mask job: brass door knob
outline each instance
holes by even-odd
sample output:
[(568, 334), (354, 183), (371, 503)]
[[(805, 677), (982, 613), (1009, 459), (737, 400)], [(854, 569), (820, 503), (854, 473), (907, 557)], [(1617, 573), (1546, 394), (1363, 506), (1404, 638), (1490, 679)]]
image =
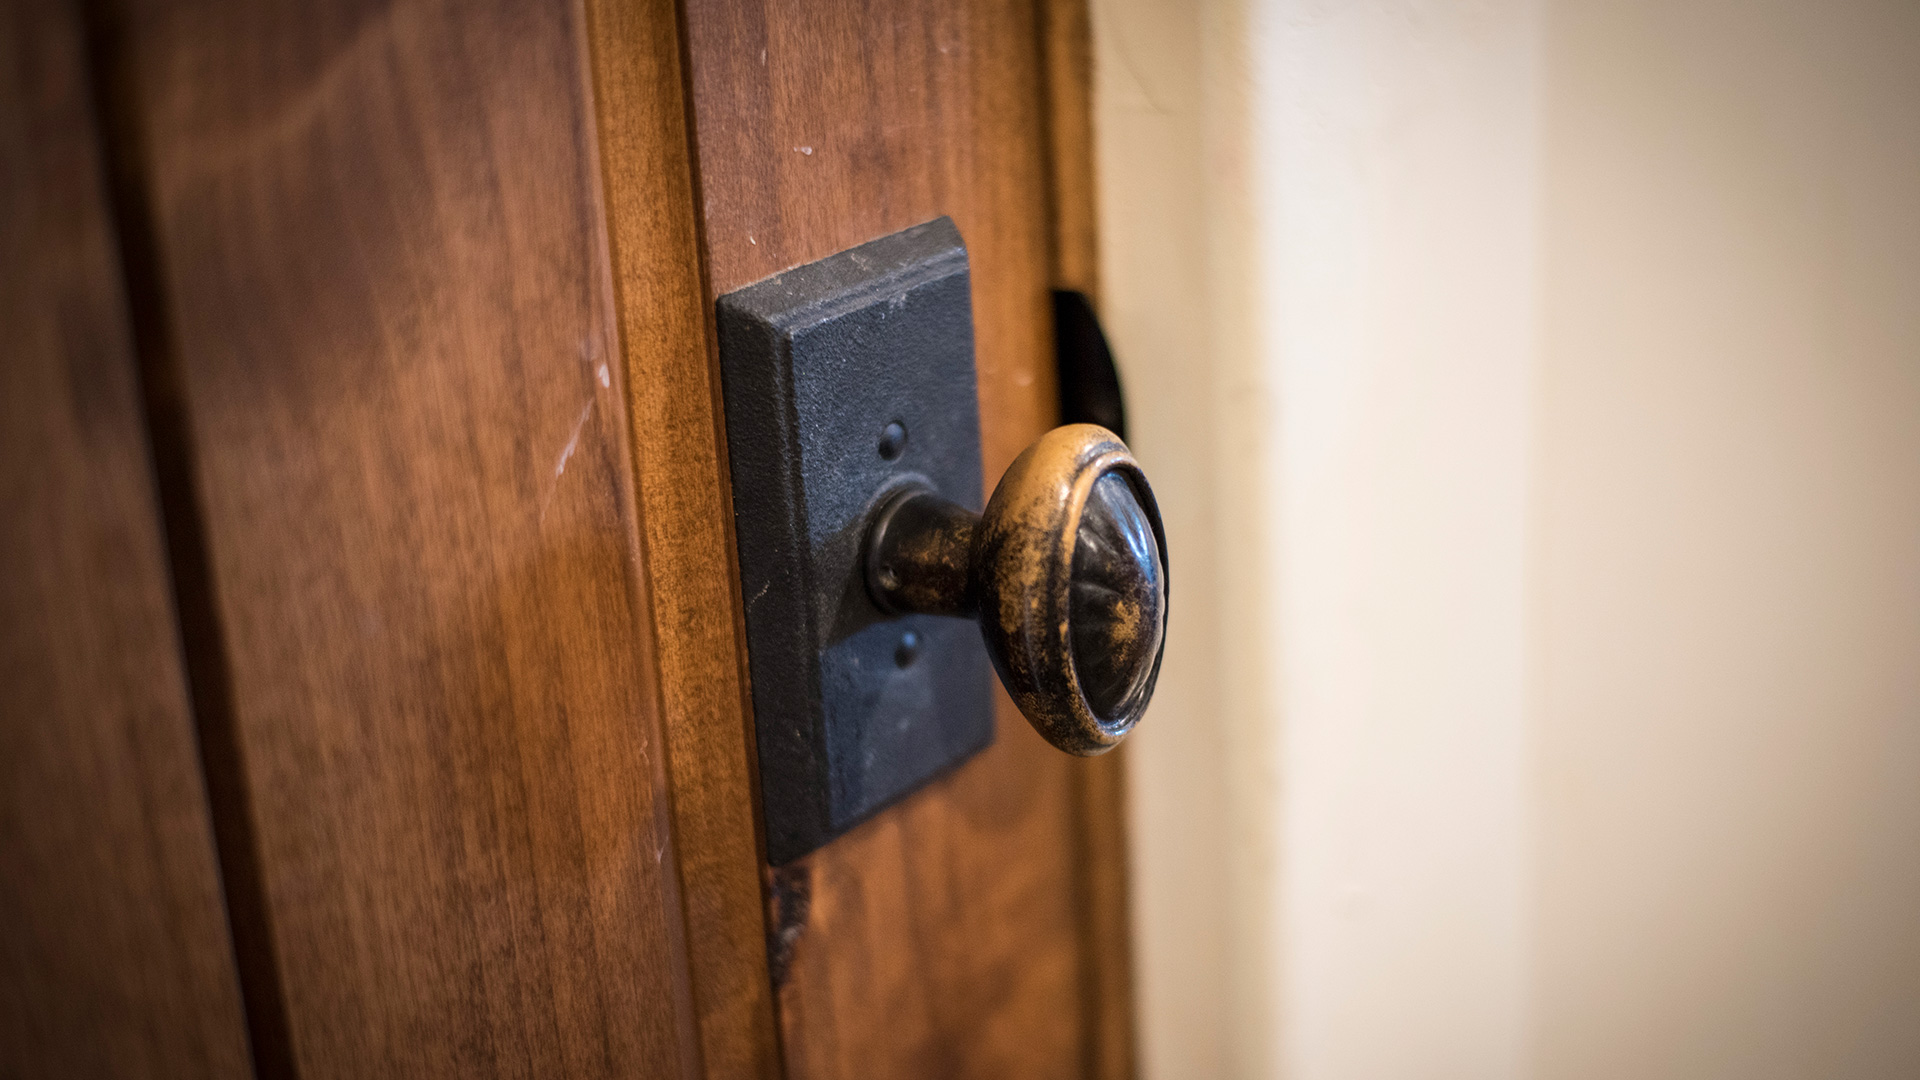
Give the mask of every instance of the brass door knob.
[(1151, 697), (1163, 650), (1168, 601), (1166, 540), (1154, 497), (1135, 459), (1116, 435), (1094, 424), (1073, 424), (1051, 430), (1018, 456), (978, 515), (923, 488), (907, 487), (885, 499), (869, 520), (864, 553), (867, 588), (878, 607), (892, 614), (920, 613), (976, 618), (995, 668), (1015, 703), (1040, 734), (1058, 748), (1079, 755), (1096, 755), (1114, 747), (1138, 721)]

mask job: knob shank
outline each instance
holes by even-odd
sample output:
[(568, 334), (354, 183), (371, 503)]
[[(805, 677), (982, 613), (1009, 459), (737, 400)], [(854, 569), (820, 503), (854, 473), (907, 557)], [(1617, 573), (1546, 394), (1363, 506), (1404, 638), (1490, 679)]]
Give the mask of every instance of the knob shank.
[(969, 581), (972, 546), (979, 515), (922, 487), (909, 487), (888, 497), (875, 514), (866, 541), (865, 570), (869, 594), (880, 609), (894, 615), (916, 613), (969, 617), (975, 612)]

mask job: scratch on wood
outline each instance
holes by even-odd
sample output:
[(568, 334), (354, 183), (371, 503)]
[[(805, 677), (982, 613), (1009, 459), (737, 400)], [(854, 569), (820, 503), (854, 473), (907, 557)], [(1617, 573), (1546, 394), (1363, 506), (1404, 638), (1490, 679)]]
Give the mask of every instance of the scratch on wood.
[[(594, 399), (589, 397), (573, 427), (570, 437), (562, 449), (553, 471), (553, 481), (542, 501), (540, 520), (543, 525), (558, 485), (558, 481), (563, 474), (570, 459), (576, 451), (581, 434), (594, 406)], [(601, 374), (603, 380), (608, 379), (606, 366), (602, 365)]]
[(555, 467), (554, 474), (556, 481), (563, 473), (568, 461), (577, 448), (579, 438), (593, 407), (594, 401), (590, 398), (583, 408), (561, 453)]

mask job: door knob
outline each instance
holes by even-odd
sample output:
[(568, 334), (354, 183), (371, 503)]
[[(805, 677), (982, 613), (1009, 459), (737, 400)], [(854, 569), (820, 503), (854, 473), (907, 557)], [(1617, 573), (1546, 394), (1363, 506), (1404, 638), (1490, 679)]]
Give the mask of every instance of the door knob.
[(976, 618), (994, 667), (1016, 705), (1038, 732), (1057, 748), (1079, 755), (1096, 755), (1114, 747), (1138, 721), (1152, 694), (1164, 643), (1168, 599), (1165, 537), (1151, 488), (1126, 446), (1106, 428), (1074, 423), (1048, 432), (1018, 456), (978, 515), (922, 486), (907, 484), (883, 499), (869, 521), (863, 552), (866, 586), (875, 604), (890, 615), (921, 614)]
[[(986, 499), (968, 254), (953, 221), (940, 217), (721, 295), (715, 309), (740, 588), (767, 859), (776, 866), (801, 857), (956, 769), (991, 745), (999, 732), (994, 673), (1036, 729), (1055, 746), (1083, 756), (1111, 748), (1136, 724), (1154, 687), (1168, 613), (1165, 539), (1150, 488), (1119, 436), (1093, 424), (1070, 424), (1045, 435), (1018, 457)], [(1059, 356), (1099, 337), (1089, 306), (1056, 306)], [(1118, 407), (1117, 379), (1106, 371), (1106, 399)], [(1112, 408), (1075, 417), (1121, 422)], [(1094, 385), (1062, 374), (1062, 388)]]

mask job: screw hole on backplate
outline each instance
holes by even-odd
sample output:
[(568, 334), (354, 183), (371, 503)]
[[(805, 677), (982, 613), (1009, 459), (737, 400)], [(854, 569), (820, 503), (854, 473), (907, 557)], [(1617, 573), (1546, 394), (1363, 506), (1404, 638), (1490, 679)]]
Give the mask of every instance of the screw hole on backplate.
[(882, 458), (889, 461), (896, 460), (904, 451), (908, 436), (907, 430), (901, 422), (896, 420), (888, 423), (882, 430), (878, 445), (878, 450)]

